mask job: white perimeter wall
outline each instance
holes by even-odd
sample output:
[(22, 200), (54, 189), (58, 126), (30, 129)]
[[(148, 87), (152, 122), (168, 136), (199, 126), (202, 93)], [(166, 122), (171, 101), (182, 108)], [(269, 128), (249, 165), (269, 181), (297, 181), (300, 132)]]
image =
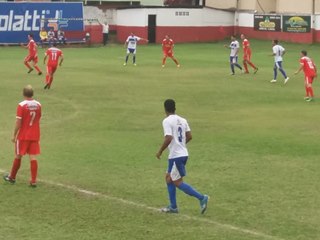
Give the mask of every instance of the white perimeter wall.
[(234, 13), (225, 11), (218, 10), (207, 8), (200, 9), (180, 8), (144, 8), (142, 9), (125, 9), (117, 11), (117, 17), (116, 24), (122, 26), (133, 26), (144, 27), (148, 25), (148, 15), (157, 15), (156, 22), (157, 20), (157, 26), (234, 26)]

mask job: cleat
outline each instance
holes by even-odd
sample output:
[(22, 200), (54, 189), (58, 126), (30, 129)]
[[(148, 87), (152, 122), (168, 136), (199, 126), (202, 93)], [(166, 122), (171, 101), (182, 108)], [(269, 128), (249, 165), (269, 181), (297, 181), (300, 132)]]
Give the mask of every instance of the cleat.
[(242, 72), (245, 74), (249, 74), (249, 71), (244, 71), (246, 72)]
[(161, 212), (168, 213), (178, 213), (178, 208), (173, 208), (170, 206), (166, 207), (165, 207), (161, 209)]
[(284, 81), (284, 85), (285, 84), (288, 82), (289, 78), (288, 76)]
[(303, 98), (305, 99), (303, 100), (308, 100), (310, 98), (307, 96)]
[(39, 72), (38, 74), (39, 76), (42, 75), (42, 72)]
[(137, 64), (135, 63), (132, 65), (137, 66)]
[(177, 67), (180, 68), (180, 64), (178, 64)]
[(315, 100), (311, 97), (308, 97), (310, 98), (306, 99), (307, 102), (311, 102)]
[(235, 75), (235, 73), (230, 73), (230, 75)]
[(209, 196), (205, 195), (204, 196), (203, 200), (200, 201), (201, 214), (204, 214), (207, 208), (208, 203), (209, 199)]
[(274, 79), (270, 81), (272, 83), (276, 83), (277, 81), (278, 80)]
[(29, 69), (28, 73), (27, 71), (28, 74), (32, 72), (33, 70), (33, 68), (32, 68), (30, 69)]
[(166, 65), (162, 65), (162, 68), (166, 67), (164, 66)]
[(128, 63), (124, 63), (123, 66), (126, 66), (127, 64)]
[(49, 86), (47, 83), (44, 87), (44, 89), (47, 89)]
[(259, 69), (257, 67), (254, 71), (254, 74), (256, 74)]
[(29, 186), (32, 188), (36, 188), (37, 186), (37, 184), (35, 183), (31, 183), (31, 181)]
[(8, 175), (4, 175), (6, 176), (3, 176), (4, 181), (8, 182), (12, 184), (15, 184), (15, 179), (13, 179)]

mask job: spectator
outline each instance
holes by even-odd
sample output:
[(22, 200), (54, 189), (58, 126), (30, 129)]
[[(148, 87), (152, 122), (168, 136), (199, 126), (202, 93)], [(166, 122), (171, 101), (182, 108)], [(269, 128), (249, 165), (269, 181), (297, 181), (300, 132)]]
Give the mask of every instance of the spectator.
[(53, 43), (57, 42), (56, 41), (55, 32), (54, 34), (53, 28), (51, 28), (48, 33), (48, 39), (49, 47), (52, 47)]
[(61, 45), (65, 45), (66, 43), (65, 33), (64, 32), (62, 28), (60, 28), (57, 33), (58, 41), (59, 44)]
[(88, 47), (89, 46), (91, 45), (91, 37), (89, 32), (87, 32), (84, 39)]
[(104, 46), (106, 45), (108, 41), (109, 27), (108, 23), (107, 22), (101, 23), (99, 20), (99, 23), (102, 27), (103, 40), (103, 44)]
[(43, 49), (43, 42), (46, 42), (48, 39), (48, 34), (46, 30), (44, 29), (46, 28), (42, 28), (40, 32), (39, 31), (40, 41), (41, 46)]

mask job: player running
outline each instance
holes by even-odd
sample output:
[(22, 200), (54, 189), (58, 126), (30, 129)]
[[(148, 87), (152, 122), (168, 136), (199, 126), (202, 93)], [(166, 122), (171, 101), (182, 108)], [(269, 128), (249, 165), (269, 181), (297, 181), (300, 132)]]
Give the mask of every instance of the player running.
[(33, 38), (33, 34), (28, 34), (28, 38), (29, 42), (28, 42), (27, 46), (23, 46), (25, 45), (21, 44), (22, 47), (27, 48), (29, 52), (28, 56), (25, 57), (24, 61), (24, 65), (29, 69), (28, 72), (29, 73), (30, 73), (34, 70), (33, 69), (30, 65), (29, 62), (33, 61), (33, 66), (37, 71), (39, 76), (40, 74), (41, 76), (42, 72), (38, 66), (37, 67), (38, 60), (37, 45), (34, 40)]
[(248, 64), (254, 69), (254, 73), (255, 75), (258, 70), (258, 69), (251, 61), (251, 52), (250, 43), (248, 39), (246, 39), (244, 34), (241, 34), (242, 43), (243, 51), (243, 65), (245, 70), (244, 73), (248, 74), (249, 72), (248, 68)]
[(230, 61), (231, 75), (235, 75), (235, 74), (234, 65), (242, 71), (242, 67), (238, 64), (238, 54), (240, 46), (238, 41), (237, 41), (235, 36), (231, 36), (231, 42), (229, 46), (225, 45), (223, 46), (230, 49), (231, 49), (230, 54)]
[[(48, 49), (47, 50), (45, 54), (44, 60), (44, 64), (46, 63), (46, 59), (48, 58), (47, 67), (46, 82), (46, 86), (45, 84), (44, 89), (50, 89), (51, 85), (53, 81), (53, 76), (56, 70), (57, 70), (58, 64), (58, 62), (60, 67), (61, 66), (63, 61), (64, 60), (62, 51), (59, 49), (55, 47), (56, 44), (53, 45), (55, 46)], [(60, 62), (59, 63), (59, 58), (60, 58)]]
[(165, 67), (165, 65), (167, 57), (169, 57), (175, 62), (177, 67), (180, 67), (180, 65), (178, 61), (174, 56), (173, 50), (174, 46), (174, 43), (172, 39), (167, 35), (166, 35), (162, 42), (163, 58), (162, 63), (162, 67)]
[(126, 66), (129, 58), (130, 53), (131, 54), (133, 54), (133, 65), (136, 66), (136, 50), (138, 41), (142, 40), (147, 42), (150, 40), (142, 38), (135, 36), (132, 32), (130, 36), (129, 35), (124, 45), (125, 48), (127, 48), (127, 52), (125, 60), (125, 63), (122, 65)]
[(313, 61), (307, 55), (307, 51), (303, 50), (301, 52), (300, 64), (300, 68), (294, 73), (297, 74), (302, 70), (304, 71), (305, 77), (305, 85), (306, 95), (304, 99), (309, 102), (312, 101), (313, 101), (314, 97), (312, 85), (313, 81), (314, 78), (317, 77), (317, 69)]
[(282, 66), (283, 56), (285, 53), (285, 48), (284, 48), (280, 45), (279, 44), (278, 40), (273, 40), (272, 43), (273, 49), (272, 47), (273, 52), (271, 56), (274, 56), (275, 63), (274, 66), (274, 77), (271, 81), (271, 83), (276, 83), (277, 81), (277, 72), (278, 68), (279, 70), (285, 79), (284, 82), (285, 85), (288, 82), (289, 78), (284, 70)]
[(192, 138), (191, 131), (189, 126), (187, 120), (175, 114), (175, 101), (171, 99), (167, 99), (164, 103), (164, 106), (167, 117), (163, 121), (164, 136), (164, 140), (162, 145), (159, 150), (156, 156), (159, 160), (165, 148), (169, 148), (169, 153), (168, 168), (166, 176), (167, 188), (169, 195), (170, 205), (160, 210), (163, 212), (170, 213), (178, 213), (178, 209), (176, 201), (176, 188), (178, 188), (185, 193), (198, 199), (200, 203), (201, 215), (206, 211), (209, 197), (198, 192), (194, 188), (183, 181), (183, 177), (186, 175), (186, 171), (185, 166), (187, 164), (188, 156), (188, 152), (186, 145)]
[(34, 92), (31, 85), (27, 85), (23, 90), (24, 101), (20, 102), (17, 108), (16, 118), (16, 122), (12, 139), (12, 142), (15, 143), (15, 157), (10, 174), (3, 177), (5, 181), (15, 184), (17, 173), (21, 165), (21, 160), (24, 155), (28, 154), (30, 159), (31, 178), (30, 183), (30, 187), (36, 187), (36, 181), (38, 168), (37, 155), (40, 154), (40, 146), (39, 142), (40, 138), (40, 128), (41, 108), (41, 104), (37, 101), (33, 99)]

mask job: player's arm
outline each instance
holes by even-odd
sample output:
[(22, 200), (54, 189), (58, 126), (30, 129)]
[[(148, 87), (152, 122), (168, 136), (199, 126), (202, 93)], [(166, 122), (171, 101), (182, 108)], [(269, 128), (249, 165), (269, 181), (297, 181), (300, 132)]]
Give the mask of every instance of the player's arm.
[(164, 140), (157, 154), (156, 155), (156, 156), (159, 160), (164, 150), (168, 147), (171, 142), (173, 138), (174, 137), (170, 135), (166, 135), (164, 138)]
[(297, 74), (303, 69), (304, 65), (303, 63), (300, 63), (300, 67), (294, 74), (296, 75)]
[(63, 54), (61, 54), (61, 58), (59, 64), (59, 66), (61, 66), (64, 59)]
[(46, 62), (47, 57), (48, 55), (46, 53), (43, 61), (44, 65)]
[(283, 50), (281, 56), (284, 56), (286, 52), (287, 51)]
[(192, 140), (192, 136), (191, 131), (187, 131), (186, 134), (186, 143), (187, 143)]
[(126, 48), (128, 43), (128, 41), (125, 41), (124, 46), (124, 48)]
[(16, 123), (15, 124), (13, 136), (11, 140), (13, 141), (11, 142), (16, 142), (17, 138), (17, 136), (21, 127), (22, 120), (20, 120), (22, 119), (17, 117), (16, 119)]

